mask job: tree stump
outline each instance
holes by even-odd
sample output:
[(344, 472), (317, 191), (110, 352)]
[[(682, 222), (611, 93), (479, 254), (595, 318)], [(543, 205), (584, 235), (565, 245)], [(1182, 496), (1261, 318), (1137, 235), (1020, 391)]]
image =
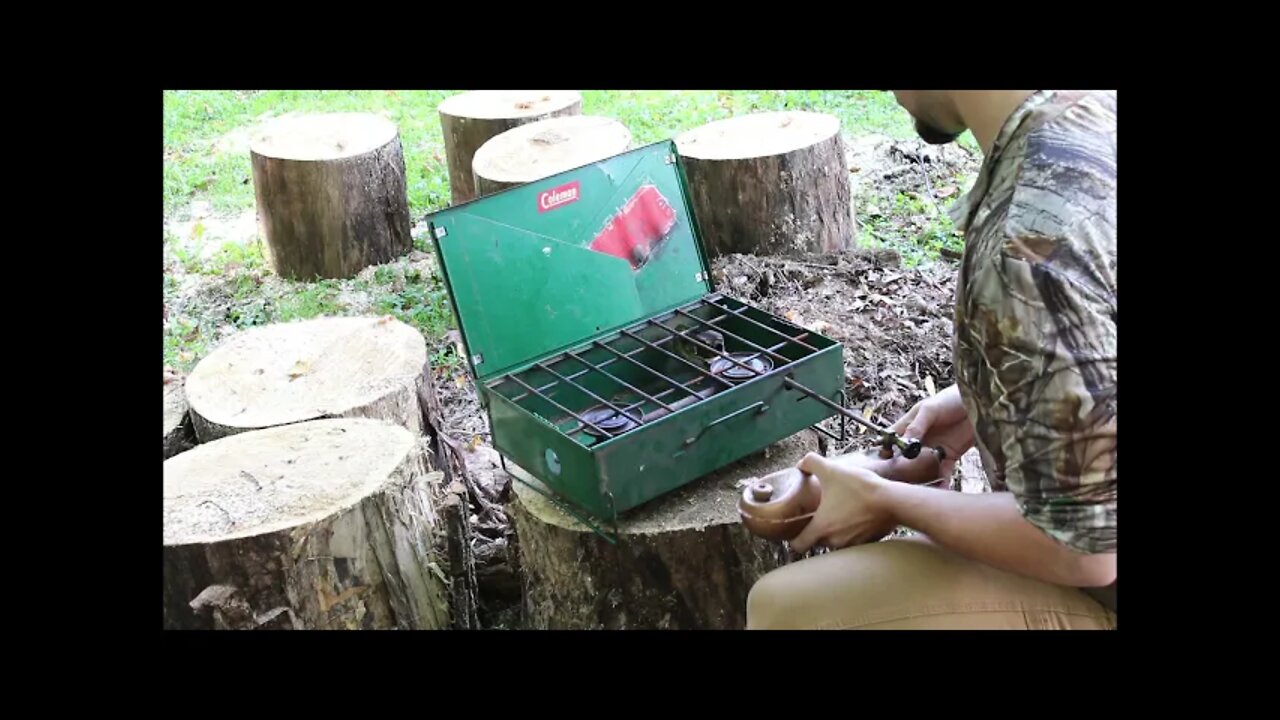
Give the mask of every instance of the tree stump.
[[(527, 627), (537, 629), (744, 629), (747, 598), (753, 583), (767, 572), (788, 562), (785, 546), (751, 536), (741, 524), (735, 506), (742, 490), (738, 482), (792, 466), (817, 445), (813, 433), (804, 431), (627, 514), (620, 523), (618, 543), (614, 546), (522, 482), (513, 482), (511, 507), (524, 586), (524, 611)], [(509, 463), (508, 467), (525, 480), (538, 484)]]
[(377, 115), (345, 113), (284, 117), (263, 128), (251, 141), (251, 158), (258, 213), (273, 269), (283, 278), (308, 281), (318, 278), (351, 278), (367, 266), (385, 263), (412, 251), (404, 158), (398, 130), (394, 123)]
[(417, 433), (423, 433), (421, 396), (434, 397), (425, 340), (417, 330), (388, 316), (383, 318), (359, 317), (330, 317), (256, 327), (234, 335), (199, 362), (186, 381), (186, 396), (197, 439), (204, 443), (235, 433), (329, 417), (364, 417), (387, 420)]
[(605, 117), (577, 115), (547, 119), (526, 124), (499, 134), (485, 143), (476, 151), (472, 168), (475, 179), (476, 196), (480, 197), (602, 160), (624, 152), (631, 147), (632, 136), (629, 130), (618, 121)]
[(195, 445), (195, 437), (184, 394), (182, 383), (178, 380), (164, 384), (164, 460), (189, 449)]
[(475, 198), (475, 182), (472, 170), (473, 158), (478, 149), (491, 138), (520, 125), (551, 117), (578, 115), (581, 111), (582, 99), (580, 93), (573, 91), (543, 91), (533, 90), (499, 91), (488, 90), (466, 92), (452, 96), (441, 102), (438, 108), (444, 139), (452, 201), (455, 205)]
[(676, 140), (687, 177), (690, 197), (706, 248), (713, 257), (734, 253), (765, 255), (794, 255), (842, 252), (854, 247), (855, 229), (851, 206), (851, 190), (838, 117), (815, 113), (786, 111), (750, 114), (713, 122), (679, 135)]
[(443, 496), (439, 472), (428, 473), (426, 441), (400, 426), (368, 419), (321, 420), (240, 434), (200, 446), (164, 462), (164, 551), (165, 627), (179, 629), (438, 629), (450, 626), (449, 590), (443, 568), (448, 566), (438, 508)]

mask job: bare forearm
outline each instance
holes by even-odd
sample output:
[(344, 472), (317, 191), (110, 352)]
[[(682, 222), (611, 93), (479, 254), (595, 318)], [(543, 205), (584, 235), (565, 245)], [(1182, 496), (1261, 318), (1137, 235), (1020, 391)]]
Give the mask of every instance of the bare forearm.
[(877, 501), (883, 504), (883, 511), (897, 523), (925, 534), (939, 544), (967, 558), (1022, 575), (1061, 585), (1082, 587), (1107, 585), (1115, 578), (1115, 555), (1083, 555), (1062, 546), (1023, 518), (1012, 495), (1006, 492), (971, 495), (887, 481), (877, 494)]

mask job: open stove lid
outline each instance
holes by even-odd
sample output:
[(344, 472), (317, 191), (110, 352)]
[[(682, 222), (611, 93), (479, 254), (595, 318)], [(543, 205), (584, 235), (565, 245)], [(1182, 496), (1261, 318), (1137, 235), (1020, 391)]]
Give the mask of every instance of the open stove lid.
[(694, 221), (674, 141), (664, 141), (439, 211), (429, 217), (429, 226), (472, 371), (480, 382), (522, 367), (537, 359), (701, 297), (713, 289), (700, 237)]

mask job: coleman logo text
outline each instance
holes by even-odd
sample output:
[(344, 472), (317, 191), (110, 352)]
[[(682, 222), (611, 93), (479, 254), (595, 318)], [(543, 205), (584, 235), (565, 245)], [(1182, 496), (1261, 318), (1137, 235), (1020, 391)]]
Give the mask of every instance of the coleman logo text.
[(569, 183), (540, 193), (538, 197), (538, 209), (540, 213), (577, 201), (579, 197), (580, 184), (577, 180)]

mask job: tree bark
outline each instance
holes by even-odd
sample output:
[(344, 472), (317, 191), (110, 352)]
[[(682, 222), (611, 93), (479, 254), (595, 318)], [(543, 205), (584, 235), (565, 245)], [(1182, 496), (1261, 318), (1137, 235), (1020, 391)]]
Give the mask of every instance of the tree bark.
[[(621, 520), (617, 545), (608, 542), (525, 484), (514, 482), (511, 509), (517, 535), (519, 560), (524, 577), (524, 610), (527, 627), (538, 629), (744, 629), (747, 597), (756, 579), (789, 561), (784, 545), (752, 537), (740, 523), (736, 504), (741, 492), (740, 482), (791, 466), (816, 447), (812, 433), (805, 432), (792, 437), (633, 511)], [(522, 479), (538, 484), (517, 468), (512, 468)]]
[(631, 147), (632, 135), (626, 127), (612, 118), (593, 116), (576, 115), (545, 119), (514, 128), (492, 138), (476, 151), (472, 165), (475, 181), (476, 196), (480, 197), (538, 180), (562, 172), (600, 161), (624, 152)]
[(195, 437), (181, 381), (175, 380), (164, 385), (164, 459), (168, 459), (195, 446)]
[(421, 397), (434, 398), (435, 392), (428, 364), (426, 342), (419, 331), (388, 316), (384, 317), (329, 317), (257, 327), (237, 333), (198, 363), (186, 382), (186, 394), (197, 439), (204, 443), (236, 433), (329, 417), (364, 417), (382, 419), (404, 426), (415, 433), (423, 433)]
[(524, 90), (520, 91), (474, 91), (461, 93), (444, 100), (438, 107), (447, 161), (452, 204), (459, 204), (476, 198), (472, 161), (477, 150), (490, 139), (515, 127), (545, 118), (577, 115), (581, 113), (582, 99), (580, 93), (573, 91), (547, 91)]
[(367, 266), (385, 263), (412, 251), (404, 156), (396, 125), (376, 115), (340, 113), (283, 118), (263, 129), (251, 143), (251, 157), (258, 213), (274, 272), (288, 279), (308, 281), (318, 278), (351, 278)]
[(851, 205), (851, 190), (838, 118), (828, 115), (789, 111), (746, 115), (713, 122), (680, 135), (676, 140), (687, 178), (691, 201), (707, 252), (713, 257), (734, 253), (786, 256), (843, 252), (855, 248), (856, 234)]
[(390, 423), (365, 419), (321, 420), (240, 434), (200, 446), (164, 462), (164, 626), (171, 629), (442, 629), (451, 625), (444, 529), (437, 510), (445, 497), (440, 473), (428, 473), (426, 443), (421, 437)]

